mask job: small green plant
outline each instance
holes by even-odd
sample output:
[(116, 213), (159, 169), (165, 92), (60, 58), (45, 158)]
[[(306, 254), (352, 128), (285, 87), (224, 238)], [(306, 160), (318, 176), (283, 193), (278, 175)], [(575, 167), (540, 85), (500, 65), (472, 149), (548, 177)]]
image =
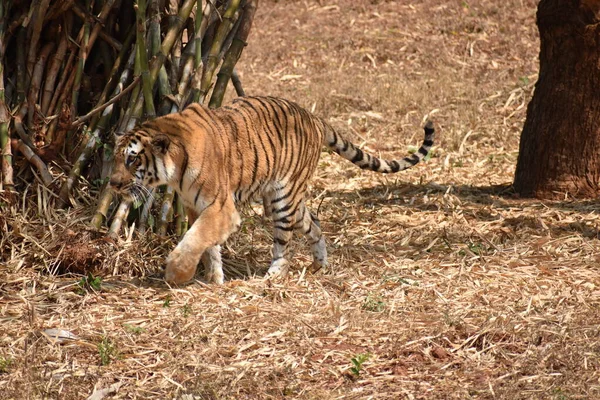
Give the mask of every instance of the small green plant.
[(415, 286), (419, 286), (419, 282), (411, 280), (409, 280), (397, 275), (384, 275), (382, 279), (383, 282), (386, 283), (390, 282), (404, 284), (402, 285)]
[(182, 312), (183, 316), (187, 318), (190, 315), (191, 311), (191, 306), (189, 304), (185, 304), (182, 308)]
[(129, 324), (124, 324), (124, 327), (128, 332), (136, 334), (140, 334), (140, 333), (144, 332), (144, 329), (141, 327)]
[(7, 373), (9, 368), (12, 363), (12, 359), (11, 358), (7, 358), (3, 356), (0, 356), (0, 374)]
[(171, 295), (167, 295), (164, 301), (163, 302), (163, 307), (166, 308), (170, 307), (171, 302), (172, 298)]
[(529, 77), (525, 76), (521, 76), (519, 79), (519, 84), (520, 82), (521, 86), (527, 86), (530, 82), (530, 81)]
[(92, 181), (92, 185), (96, 187), (100, 187), (109, 182), (110, 177), (107, 177), (103, 179), (96, 179)]
[(85, 294), (85, 292), (94, 291), (96, 292), (101, 290), (102, 281), (102, 277), (96, 277), (90, 273), (86, 277), (82, 277), (78, 283), (78, 287), (77, 292), (80, 294)]
[(101, 365), (105, 366), (109, 365), (112, 360), (113, 359), (118, 357), (118, 351), (114, 343), (108, 337), (104, 336), (101, 341), (98, 345), (98, 350), (101, 362)]
[(351, 358), (351, 362), (353, 365), (350, 369), (351, 372), (357, 377), (359, 376), (361, 371), (363, 368), (363, 364), (367, 361), (370, 356), (370, 354), (366, 353), (362, 354), (358, 354), (353, 358)]
[(380, 312), (384, 311), (386, 307), (385, 303), (381, 297), (382, 296), (369, 294), (365, 300), (362, 306), (363, 309), (368, 311), (375, 312)]
[(556, 400), (568, 400), (569, 398), (562, 390), (560, 387), (553, 389), (553, 399)]
[(467, 244), (467, 245), (470, 251), (476, 255), (480, 255), (482, 254), (484, 250), (484, 246), (480, 243), (473, 243), (471, 242)]

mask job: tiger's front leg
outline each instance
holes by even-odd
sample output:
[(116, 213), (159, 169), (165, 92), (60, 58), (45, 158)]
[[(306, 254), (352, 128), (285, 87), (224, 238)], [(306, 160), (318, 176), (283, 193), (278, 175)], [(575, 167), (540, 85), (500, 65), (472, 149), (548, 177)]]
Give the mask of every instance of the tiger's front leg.
[[(221, 245), (215, 245), (217, 246), (210, 247), (205, 250), (201, 257), (201, 261), (205, 269), (205, 278), (208, 283), (223, 284), (224, 282), (224, 275), (222, 267), (221, 250)], [(193, 225), (198, 216), (197, 212), (192, 208), (186, 206), (186, 210), (189, 225)]]
[[(209, 250), (208, 258), (215, 258), (214, 252), (219, 250), (218, 245), (222, 244), (231, 234), (239, 228), (241, 220), (232, 199), (228, 198), (224, 203), (218, 199), (210, 206), (202, 211), (175, 249), (168, 256), (166, 262), (165, 280), (172, 284), (180, 284), (191, 280), (194, 276), (198, 263), (205, 252)], [(222, 280), (222, 270), (220, 271), (211, 271), (210, 278)]]

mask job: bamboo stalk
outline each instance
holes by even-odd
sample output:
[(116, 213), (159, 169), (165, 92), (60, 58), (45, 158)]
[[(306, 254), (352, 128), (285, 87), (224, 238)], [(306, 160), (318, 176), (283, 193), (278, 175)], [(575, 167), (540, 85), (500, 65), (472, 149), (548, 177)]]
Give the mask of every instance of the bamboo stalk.
[[(73, 45), (71, 43), (71, 50), (68, 58), (63, 68), (61, 79), (60, 79), (48, 108), (47, 115), (52, 115), (56, 113), (57, 105), (63, 102), (67, 94), (70, 93), (70, 89), (74, 81), (75, 75), (73, 72), (73, 64), (76, 52)], [(78, 41), (80, 41), (83, 36), (83, 27), (78, 34)], [(62, 109), (59, 105), (58, 110)]]
[(46, 15), (47, 20), (52, 20), (60, 16), (72, 7), (75, 0), (65, 0), (63, 1), (55, 1), (51, 6)]
[(159, 72), (158, 78), (159, 94), (162, 99), (161, 103), (159, 107), (159, 115), (163, 115), (167, 114), (171, 111), (172, 103), (173, 103), (172, 92), (166, 68), (165, 69), (163, 65)]
[(186, 219), (187, 217), (184, 206), (183, 201), (180, 196), (177, 196), (176, 205), (175, 234), (176, 232), (177, 237), (182, 237), (186, 230), (187, 229), (186, 224)]
[(8, 191), (14, 191), (13, 163), (10, 138), (8, 128), (10, 121), (10, 113), (7, 107), (5, 99), (4, 74), (4, 58), (6, 46), (5, 39), (6, 18), (5, 17), (8, 13), (10, 3), (4, 0), (0, 0), (0, 150), (1, 154), (0, 167), (0, 172), (2, 176), (2, 186)]
[(233, 18), (241, 0), (232, 0), (223, 17), (223, 20), (218, 28), (208, 56), (206, 68), (204, 69), (201, 81), (199, 97), (199, 102), (203, 102), (212, 82), (213, 76), (219, 61), (218, 57), (224, 42), (233, 24)]
[(150, 19), (150, 23), (148, 29), (149, 33), (150, 49), (150, 54), (153, 58), (158, 52), (160, 48), (160, 39), (161, 35), (160, 24), (160, 11), (159, 0), (150, 0), (149, 9)]
[[(76, 15), (82, 20), (94, 25), (94, 29), (97, 29), (97, 33), (94, 36), (94, 41), (97, 35), (117, 51), (121, 51), (123, 46), (119, 41), (112, 37), (103, 29), (103, 25), (106, 20), (100, 17), (96, 18), (86, 15), (85, 11), (81, 9), (79, 5), (75, 4), (72, 9), (75, 15)], [(111, 0), (112, 4), (116, 0)]]
[(63, 63), (66, 53), (68, 41), (66, 33), (61, 36), (59, 44), (46, 77), (46, 81), (44, 87), (41, 105), (41, 110), (43, 115), (47, 115), (55, 86), (58, 73)]
[(84, 168), (91, 156), (102, 143), (102, 142), (99, 136), (99, 130), (97, 129), (92, 132), (86, 129), (85, 134), (86, 137), (84, 146), (72, 168), (67, 179), (62, 186), (59, 194), (60, 206), (64, 207), (68, 204), (70, 193), (75, 184), (79, 179), (83, 168)]
[(95, 214), (92, 219), (91, 224), (96, 230), (99, 230), (101, 226), (107, 218), (109, 208), (112, 203), (113, 199), (113, 194), (112, 190), (107, 187), (102, 191), (99, 199)]
[(145, 233), (148, 225), (148, 221), (150, 217), (150, 213), (152, 206), (154, 202), (154, 196), (156, 192), (156, 188), (153, 188), (150, 193), (144, 204), (139, 220), (138, 228), (141, 233)]
[[(32, 14), (34, 17), (29, 26), (31, 33), (28, 45), (29, 51), (27, 59), (27, 77), (31, 77), (35, 66), (38, 43), (43, 26), (44, 18), (50, 2), (50, 0), (43, 0), (39, 1), (33, 1), (31, 6)], [(28, 85), (26, 84), (26, 90)]]
[(20, 103), (24, 101), (26, 94), (26, 53), (25, 55), (26, 47), (26, 32), (25, 28), (20, 28), (17, 36), (17, 40), (16, 69), (17, 81), (16, 85), (17, 93), (17, 97), (16, 102)]
[(14, 127), (18, 135), (23, 142), (28, 146), (32, 148), (35, 147), (30, 136), (26, 132), (24, 128), (22, 123), (23, 119), (27, 114), (28, 107), (26, 103), (22, 103), (18, 113), (13, 117), (14, 123)]
[[(80, 43), (80, 47), (79, 58), (75, 72), (71, 102), (71, 109), (72, 115), (77, 115), (78, 104), (80, 87), (85, 65), (87, 60), (89, 39), (90, 39), (90, 23), (86, 21), (83, 27), (83, 35), (82, 40)], [(91, 0), (86, 0), (86, 9), (90, 9)]]
[[(101, 94), (96, 105), (96, 108), (105, 103), (108, 95), (111, 91), (115, 80), (117, 79), (119, 70), (122, 66), (123, 60), (127, 60), (124, 69), (131, 69), (134, 63), (135, 56), (133, 53), (126, 57), (135, 39), (135, 27), (132, 27), (128, 32), (126, 38), (109, 74), (110, 77)], [(124, 82), (121, 84), (124, 86)]]
[(178, 17), (175, 22), (170, 28), (164, 38), (159, 52), (154, 58), (150, 68), (150, 74), (152, 78), (152, 82), (156, 81), (161, 66), (163, 65), (175, 42), (179, 36), (185, 22), (189, 17), (190, 15), (196, 0), (184, 0), (184, 4), (180, 7)]
[(14, 191), (14, 182), (13, 159), (11, 146), (11, 142), (9, 139), (9, 134), (8, 130), (9, 120), (5, 115), (10, 115), (6, 109), (6, 105), (2, 104), (0, 107), (0, 141), (1, 163), (0, 172), (2, 176), (2, 187), (6, 190), (10, 192)]
[(107, 235), (112, 238), (117, 238), (122, 226), (123, 222), (128, 215), (129, 209), (131, 204), (126, 201), (121, 201), (112, 222)]
[(30, 106), (28, 112), (28, 122), (29, 126), (33, 126), (33, 119), (35, 111), (36, 111), (34, 105), (38, 103), (38, 98), (44, 73), (46, 62), (55, 45), (53, 41), (45, 44), (41, 51), (37, 62), (34, 67), (29, 90), (28, 98), (28, 102)]
[(48, 187), (52, 184), (53, 178), (44, 162), (35, 154), (31, 148), (21, 140), (13, 140), (12, 144), (15, 150), (18, 151), (25, 156), (29, 163), (33, 165), (37, 169), (40, 174), (40, 177), (45, 186)]
[(159, 218), (157, 225), (157, 234), (161, 236), (166, 236), (168, 224), (172, 219), (173, 212), (173, 208), (172, 206), (174, 198), (174, 189), (169, 186), (165, 191), (163, 199), (161, 203)]
[(146, 40), (146, 0), (137, 0), (137, 5), (133, 5), (136, 12), (136, 16), (137, 32), (136, 36), (137, 48), (137, 52), (136, 56), (138, 57), (141, 70), (142, 82), (142, 87), (147, 117), (153, 118), (156, 114), (153, 99), (153, 83), (150, 76), (147, 53)]
[[(194, 35), (195, 48), (194, 69), (197, 74), (202, 64), (202, 29), (203, 15), (202, 0), (197, 0), (197, 13), (195, 21), (195, 28)], [(200, 94), (198, 90), (192, 90), (192, 101), (197, 102), (199, 101)]]
[(188, 87), (192, 77), (194, 70), (195, 54), (194, 56), (196, 42), (192, 41), (190, 46), (186, 49), (185, 60), (182, 71), (182, 74), (177, 87), (177, 93), (175, 97), (175, 100), (172, 105), (171, 112), (172, 113), (176, 112), (181, 109), (184, 108), (186, 95), (188, 91)]
[[(111, 11), (113, 7), (116, 0), (106, 0), (97, 18), (97, 23), (94, 24), (90, 34), (89, 40), (89, 44), (86, 50), (86, 54), (90, 54), (89, 53), (98, 36), (103, 33), (103, 26)], [(114, 47), (117, 51), (121, 50), (122, 45), (115, 40), (111, 38), (113, 40), (108, 40), (107, 42)], [(105, 34), (104, 38), (109, 35)], [(113, 43), (116, 42), (116, 45)]]
[(251, 29), (257, 5), (254, 0), (248, 0), (243, 7), (243, 14), (240, 18), (241, 22), (230, 47), (226, 54), (217, 78), (209, 104), (210, 109), (220, 107), (224, 96), (227, 85), (233, 74), (234, 67), (240, 57), (244, 47), (247, 45), (247, 39)]
[[(168, 72), (169, 72), (169, 79), (170, 85), (173, 90), (177, 87), (178, 77), (180, 68), (181, 48), (181, 40), (180, 35), (178, 35), (171, 49), (170, 63), (171, 67)], [(168, 6), (168, 11), (167, 11), (169, 15), (167, 19), (168, 23), (172, 25), (177, 22), (178, 10), (179, 5), (178, 1), (170, 0)]]

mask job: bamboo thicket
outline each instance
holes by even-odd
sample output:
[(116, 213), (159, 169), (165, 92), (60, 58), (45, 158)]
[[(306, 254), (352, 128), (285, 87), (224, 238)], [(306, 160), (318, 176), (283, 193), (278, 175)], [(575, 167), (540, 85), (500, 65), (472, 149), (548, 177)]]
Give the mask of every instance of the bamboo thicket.
[(77, 205), (79, 191), (91, 191), (98, 199), (97, 208), (91, 222), (96, 229), (107, 225), (109, 234), (116, 235), (124, 224), (135, 218), (140, 229), (153, 229), (162, 234), (184, 232), (186, 223), (182, 205), (173, 191), (161, 187), (134, 203), (121, 202), (106, 188), (113, 161), (114, 133), (124, 133), (145, 119), (180, 110), (192, 101), (206, 102), (211, 108), (220, 106), (229, 81), (233, 81), (237, 94), (244, 94), (234, 67), (247, 41), (258, 0), (86, 0), (77, 2), (70, 0), (0, 0), (0, 194), (24, 191), (35, 179), (55, 193), (57, 208)]

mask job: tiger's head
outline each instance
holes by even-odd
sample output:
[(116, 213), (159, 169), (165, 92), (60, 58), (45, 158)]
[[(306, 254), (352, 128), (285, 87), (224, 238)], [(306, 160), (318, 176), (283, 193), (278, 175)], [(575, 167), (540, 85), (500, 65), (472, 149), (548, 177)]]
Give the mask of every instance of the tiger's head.
[(168, 152), (170, 144), (170, 138), (166, 135), (160, 133), (150, 136), (146, 131), (134, 130), (116, 138), (113, 174), (110, 178), (109, 185), (116, 193), (122, 195), (125, 199), (130, 201), (141, 200), (148, 192), (147, 187), (154, 187), (168, 183), (168, 179), (171, 161), (168, 156)]

